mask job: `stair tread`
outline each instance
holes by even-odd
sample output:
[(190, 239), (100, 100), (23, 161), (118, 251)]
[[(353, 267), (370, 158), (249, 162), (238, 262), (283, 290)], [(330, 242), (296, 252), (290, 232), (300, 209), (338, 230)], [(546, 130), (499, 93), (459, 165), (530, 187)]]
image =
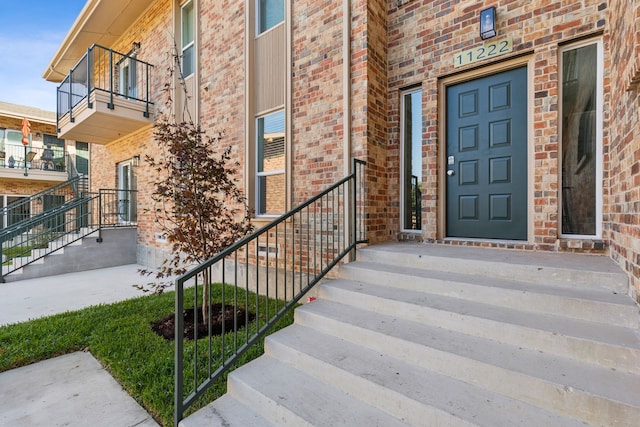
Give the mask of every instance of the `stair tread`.
[(526, 266), (537, 270), (548, 269), (573, 269), (583, 271), (589, 271), (598, 273), (625, 276), (618, 266), (609, 257), (602, 255), (542, 252), (538, 251), (522, 251), (509, 249), (468, 247), (448, 245), (430, 244), (386, 243), (359, 249), (359, 253), (396, 253), (401, 254), (410, 262), (411, 256), (424, 257), (444, 258), (448, 260), (457, 259), (461, 261), (463, 267), (465, 262), (472, 261), (519, 266)]
[[(401, 360), (387, 354), (357, 345), (340, 338), (328, 335), (308, 327), (294, 325), (267, 337), (267, 347), (284, 346), (307, 355), (322, 362), (316, 370), (308, 369), (320, 377), (326, 369), (325, 364), (335, 366), (342, 372), (390, 390), (384, 399), (393, 399), (394, 405), (401, 400), (392, 392), (425, 406), (434, 408), (457, 417), (482, 426), (504, 426), (527, 425), (572, 426), (584, 425), (583, 423), (560, 414), (550, 412), (455, 379)], [(345, 387), (351, 387), (353, 379), (349, 377), (344, 379)], [(428, 412), (420, 411), (415, 417), (428, 416)], [(400, 406), (399, 410), (408, 414), (412, 412)]]
[[(231, 395), (235, 396), (235, 390), (238, 381), (250, 387), (270, 399), (270, 407), (286, 408), (287, 412), (295, 413), (301, 422), (306, 421), (309, 425), (320, 426), (407, 426), (403, 422), (380, 410), (364, 403), (354, 397), (329, 386), (307, 374), (293, 368), (270, 357), (264, 355), (228, 374), (228, 382)], [(282, 420), (274, 421), (277, 425), (297, 425), (297, 423), (286, 423)], [(250, 398), (252, 407), (256, 409), (255, 397), (248, 397), (243, 394), (243, 398)]]
[(638, 330), (623, 327), (567, 318), (555, 315), (528, 312), (487, 304), (416, 291), (388, 287), (342, 279), (325, 283), (328, 288), (332, 287), (359, 293), (363, 295), (372, 295), (421, 307), (430, 307), (436, 309), (495, 321), (549, 332), (588, 340), (640, 350), (640, 342)]
[(606, 397), (640, 409), (640, 376), (610, 369), (525, 348), (477, 337), (402, 319), (397, 317), (379, 314), (334, 302), (319, 300), (296, 309), (301, 313), (307, 312), (335, 319), (342, 324), (354, 324), (361, 328), (385, 335), (391, 340), (396, 339), (412, 342), (450, 354), (454, 354), (486, 364), (495, 366), (526, 375), (543, 379), (556, 384), (568, 385), (577, 390), (583, 390), (593, 394)]
[(629, 278), (610, 258), (603, 255), (595, 255), (511, 250), (495, 248), (483, 248), (427, 244), (388, 243), (359, 249), (359, 260), (373, 260), (377, 262), (434, 270), (498, 278), (512, 279), (516, 278), (527, 281), (541, 281), (575, 289), (589, 288), (611, 290), (625, 294), (629, 291)]
[(586, 288), (569, 288), (561, 286), (554, 286), (551, 282), (542, 283), (521, 280), (486, 277), (461, 273), (456, 273), (423, 269), (419, 268), (363, 261), (353, 262), (340, 267), (347, 270), (354, 269), (372, 270), (379, 272), (390, 272), (403, 275), (437, 279), (452, 282), (456, 282), (477, 287), (485, 287), (529, 293), (537, 293), (574, 299), (578, 299), (631, 307), (636, 308), (636, 304), (627, 295), (612, 291), (602, 289)]
[(187, 417), (178, 424), (179, 427), (198, 427), (203, 426), (218, 427), (230, 427), (234, 426), (241, 427), (249, 426), (254, 427), (275, 427), (275, 425), (256, 413), (248, 406), (229, 395), (226, 394), (216, 400), (214, 404), (210, 404)]

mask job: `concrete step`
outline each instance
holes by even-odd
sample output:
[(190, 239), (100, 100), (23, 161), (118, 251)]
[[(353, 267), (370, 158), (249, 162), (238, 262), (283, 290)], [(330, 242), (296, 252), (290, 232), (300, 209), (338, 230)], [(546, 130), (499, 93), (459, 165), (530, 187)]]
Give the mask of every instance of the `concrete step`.
[(640, 324), (637, 305), (627, 295), (606, 289), (595, 288), (571, 289), (564, 286), (557, 286), (541, 283), (527, 282), (449, 272), (445, 272), (405, 266), (400, 266), (377, 262), (357, 261), (340, 267), (340, 276), (347, 279), (455, 298), (512, 308), (523, 311), (559, 315), (575, 319), (616, 325), (631, 328), (638, 328)]
[(424, 324), (399, 317), (377, 313), (330, 301), (319, 300), (296, 309), (296, 324), (307, 327), (369, 349), (404, 361), (509, 398), (521, 401), (549, 412), (557, 412), (590, 424), (627, 426), (634, 425), (640, 415), (640, 376), (592, 364), (560, 357), (536, 350), (498, 342)]
[(234, 371), (228, 375), (228, 393), (246, 406), (250, 406), (256, 412), (277, 426), (362, 426), (399, 427), (407, 424), (382, 411), (330, 386), (306, 373), (300, 371), (267, 356), (262, 356)]
[(216, 405), (209, 405), (193, 414), (179, 423), (178, 427), (198, 427), (202, 426), (215, 427), (244, 426), (259, 427), (277, 427), (275, 425), (253, 411), (250, 406), (245, 405), (230, 395), (227, 394), (216, 400)]
[(628, 278), (612, 260), (606, 256), (563, 253), (549, 253), (483, 248), (474, 248), (445, 245), (435, 245), (404, 243), (393, 243), (366, 247), (358, 250), (357, 259), (363, 261), (369, 261), (408, 267), (429, 269), (439, 271), (538, 283), (575, 288), (588, 288), (605, 289), (625, 294), (629, 292)]
[(488, 391), (391, 356), (384, 352), (370, 349), (317, 331), (311, 328), (294, 325), (269, 336), (265, 342), (265, 353), (341, 390), (406, 421), (410, 425), (424, 425), (427, 419), (429, 425), (455, 426), (464, 425), (491, 426), (543, 425), (568, 427), (585, 425), (577, 420), (555, 413), (548, 412), (528, 404)]
[(608, 368), (640, 374), (640, 342), (638, 330), (599, 323), (587, 322), (553, 315), (525, 312), (507, 308), (421, 292), (340, 279), (328, 282), (319, 289), (319, 298), (373, 311), (379, 314), (391, 316), (501, 342), (604, 366)]
[[(265, 338), (265, 355), (229, 375), (227, 398), (189, 416), (188, 421), (200, 412), (220, 425), (322, 425), (385, 426), (389, 425), (442, 426), (632, 426), (640, 419), (640, 336), (638, 308), (628, 296), (628, 278), (608, 257), (524, 252), (418, 244), (387, 244), (359, 249), (357, 262), (341, 266), (338, 279), (326, 281), (318, 288), (316, 301), (296, 309), (294, 325)], [(239, 419), (236, 410), (249, 417)], [(243, 406), (232, 410), (235, 402)]]

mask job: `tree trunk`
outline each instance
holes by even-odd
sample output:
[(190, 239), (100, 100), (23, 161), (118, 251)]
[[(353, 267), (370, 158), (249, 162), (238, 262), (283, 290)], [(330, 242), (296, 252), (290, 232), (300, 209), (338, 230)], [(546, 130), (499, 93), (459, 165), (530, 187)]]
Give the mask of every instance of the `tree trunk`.
[(209, 299), (210, 293), (210, 278), (209, 269), (205, 269), (202, 273), (203, 279), (202, 305), (201, 309), (202, 309), (203, 322), (207, 322), (209, 317), (210, 307)]

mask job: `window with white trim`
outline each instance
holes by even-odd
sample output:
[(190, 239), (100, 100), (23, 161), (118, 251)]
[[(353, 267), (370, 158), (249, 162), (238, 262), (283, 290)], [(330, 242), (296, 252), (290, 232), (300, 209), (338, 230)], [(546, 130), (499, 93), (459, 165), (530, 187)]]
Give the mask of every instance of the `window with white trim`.
[(284, 21), (284, 12), (285, 14), (284, 0), (256, 0), (256, 7), (257, 11), (256, 16), (257, 21), (256, 24), (256, 36), (266, 31)]
[(194, 45), (195, 41), (194, 36), (195, 31), (194, 6), (193, 0), (190, 0), (181, 6), (181, 58), (182, 74), (185, 78), (193, 74), (195, 69), (195, 64)]
[(286, 209), (285, 162), (285, 118), (284, 109), (258, 118), (256, 124), (256, 137), (256, 215), (275, 215), (284, 213)]
[(401, 98), (401, 147), (402, 156), (401, 160), (402, 180), (401, 188), (402, 194), (402, 231), (413, 231), (421, 229), (422, 177), (422, 89), (413, 89), (402, 93)]
[(603, 73), (602, 40), (591, 40), (563, 47), (560, 51), (561, 88), (560, 111), (561, 118), (562, 188), (562, 202), (561, 206), (562, 216), (562, 235), (590, 237), (597, 237), (601, 236), (602, 210), (602, 137)]

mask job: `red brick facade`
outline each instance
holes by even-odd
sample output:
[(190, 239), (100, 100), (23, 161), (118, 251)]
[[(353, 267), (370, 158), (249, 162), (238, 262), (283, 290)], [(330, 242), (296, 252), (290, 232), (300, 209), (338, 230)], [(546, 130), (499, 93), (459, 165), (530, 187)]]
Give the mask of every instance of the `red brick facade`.
[(610, 54), (610, 67), (607, 81), (609, 85), (609, 109), (605, 111), (605, 131), (608, 135), (609, 143), (605, 151), (605, 222), (604, 227), (606, 231), (605, 238), (611, 247), (611, 255), (629, 275), (634, 289), (640, 293), (640, 120), (638, 114), (638, 108), (640, 100), (638, 81), (640, 73), (640, 5), (631, 6), (625, 2), (609, 2), (607, 25), (611, 30), (609, 36), (609, 48), (604, 50)]
[[(635, 290), (640, 290), (640, 226), (638, 218), (640, 191), (638, 95), (640, 76), (640, 6), (629, 7), (625, 2), (550, 0), (453, 1), (435, 0), (366, 1), (362, 0), (320, 2), (306, 1), (287, 2), (290, 58), (286, 106), (290, 120), (287, 137), (289, 207), (297, 205), (345, 175), (345, 142), (349, 141), (348, 156), (367, 160), (367, 231), (371, 243), (394, 240), (402, 236), (400, 225), (400, 100), (403, 89), (422, 88), (422, 233), (411, 237), (430, 242), (552, 251), (608, 252), (630, 276)], [(528, 66), (528, 239), (519, 241), (447, 239), (444, 215), (444, 89), (451, 81), (463, 81), (517, 66)], [(602, 233), (591, 238), (562, 238), (561, 220), (560, 57), (562, 48), (582, 40), (601, 40), (603, 48), (602, 117), (602, 194), (596, 195), (602, 208)], [(247, 166), (252, 149), (247, 132), (254, 132), (254, 119), (246, 105), (251, 96), (245, 76), (252, 60), (247, 52), (248, 1), (198, 0), (198, 55), (197, 90), (198, 121), (209, 135), (225, 132), (221, 145), (233, 147), (232, 157), (240, 163), (238, 182), (250, 191), (255, 173)], [(157, 0), (112, 48), (126, 53), (134, 42), (142, 43), (137, 57), (154, 65), (153, 85), (155, 105), (162, 110), (165, 101), (161, 89), (167, 81), (179, 1)], [(115, 186), (117, 162), (158, 152), (150, 128), (92, 151), (93, 188)], [(453, 65), (456, 54), (483, 45), (479, 33), (479, 11), (495, 5), (497, 37), (511, 37), (512, 49), (509, 53), (458, 67)], [(142, 161), (137, 169), (139, 197), (139, 244), (146, 248), (163, 247), (157, 240), (152, 217), (145, 215), (152, 174)], [(349, 52), (344, 51), (344, 17), (349, 14)], [(349, 117), (345, 117), (345, 105), (350, 105)], [(346, 64), (350, 81), (344, 81)]]

